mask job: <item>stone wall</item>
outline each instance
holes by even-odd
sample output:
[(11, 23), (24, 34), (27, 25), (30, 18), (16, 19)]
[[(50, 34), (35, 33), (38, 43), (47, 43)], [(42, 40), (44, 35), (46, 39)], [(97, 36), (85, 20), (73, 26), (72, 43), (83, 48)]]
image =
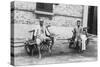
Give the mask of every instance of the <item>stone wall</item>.
[[(60, 26), (58, 25), (63, 26), (67, 26), (65, 27), (70, 26), (71, 26), (75, 25), (75, 21), (78, 19), (82, 20), (83, 15), (82, 17), (83, 13), (82, 15), (83, 7), (82, 5), (70, 5), (60, 4), (58, 5), (53, 5), (53, 11), (54, 15), (52, 20), (51, 21), (47, 21), (49, 22), (53, 25), (56, 26)], [(38, 24), (37, 20), (35, 16), (34, 10), (36, 9), (36, 3), (30, 2), (16, 1), (14, 3), (14, 10), (15, 8), (14, 13), (14, 17), (15, 23), (26, 24)], [(59, 22), (57, 25), (58, 20)]]
[(34, 11), (36, 8), (36, 3), (32, 2), (28, 2), (20, 1), (14, 1), (14, 8), (16, 9), (20, 9), (25, 10)]
[[(53, 11), (54, 15), (52, 19), (53, 20), (47, 20), (46, 19), (45, 24), (47, 23), (51, 23), (52, 26), (51, 26), (50, 30), (52, 33), (59, 34), (57, 37), (58, 38), (64, 39), (68, 38), (72, 36), (72, 32), (71, 32), (73, 28), (75, 25), (75, 23), (77, 19), (82, 20), (83, 15), (82, 14), (83, 6), (79, 5), (70, 5), (60, 4), (58, 5), (53, 5)], [(36, 3), (31, 2), (15, 1), (14, 4), (14, 11), (13, 9), (12, 14), (11, 16), (15, 18), (13, 19), (15, 20), (11, 19), (15, 22), (11, 22), (14, 23), (15, 28), (14, 29), (15, 34), (14, 32), (15, 39), (16, 38), (23, 38), (21, 39), (25, 38), (25, 39), (29, 36), (28, 31), (32, 29), (34, 26), (34, 25), (38, 25), (39, 24), (38, 20), (35, 15), (34, 11), (36, 8)]]
[(26, 11), (14, 10), (14, 23), (19, 24), (37, 24), (36, 21), (35, 14), (34, 14), (31, 12)]
[(82, 13), (83, 7), (82, 5), (68, 5), (64, 4), (60, 4), (58, 5), (54, 5), (53, 10), (54, 8), (53, 12), (56, 14), (64, 15), (78, 17), (82, 17)]

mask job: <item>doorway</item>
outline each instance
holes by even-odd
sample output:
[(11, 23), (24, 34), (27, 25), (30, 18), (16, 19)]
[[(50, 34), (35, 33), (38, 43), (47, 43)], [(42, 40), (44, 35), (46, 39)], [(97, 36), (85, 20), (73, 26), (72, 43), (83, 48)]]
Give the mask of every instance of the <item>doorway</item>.
[(92, 34), (97, 35), (97, 6), (89, 6), (88, 15), (88, 33)]

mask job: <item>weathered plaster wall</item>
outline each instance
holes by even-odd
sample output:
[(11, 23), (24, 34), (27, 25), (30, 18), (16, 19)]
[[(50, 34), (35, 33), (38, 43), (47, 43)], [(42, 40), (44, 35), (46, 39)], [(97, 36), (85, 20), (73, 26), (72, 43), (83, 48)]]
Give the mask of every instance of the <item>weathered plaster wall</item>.
[[(71, 32), (73, 28), (75, 25), (76, 20), (78, 19), (82, 20), (83, 15), (82, 14), (83, 6), (79, 5), (69, 5), (62, 4), (58, 5), (54, 5), (53, 8), (54, 15), (52, 19), (53, 20), (48, 20), (44, 21), (48, 23), (49, 22), (50, 22), (52, 26), (51, 26), (50, 30), (53, 34), (54, 33), (59, 35), (55, 38), (59, 38), (64, 39), (68, 38), (72, 36), (72, 32)], [(11, 11), (15, 14), (11, 17), (14, 17), (14, 24), (15, 28), (14, 29), (15, 33), (14, 34), (15, 38), (23, 38), (21, 39), (26, 38), (27, 38), (31, 35), (27, 32), (30, 30), (34, 27), (36, 26), (34, 25), (38, 25), (39, 22), (38, 21), (35, 16), (34, 10), (36, 9), (36, 3), (28, 2), (15, 1), (14, 4), (15, 7), (13, 8), (15, 8), (14, 11)]]
[(54, 10), (52, 11), (56, 14), (64, 15), (78, 17), (82, 17), (82, 13), (83, 7), (82, 5), (68, 5), (64, 4), (60, 4), (58, 5), (54, 5), (54, 9), (53, 7)]
[(36, 3), (32, 2), (28, 2), (20, 1), (14, 1), (14, 5), (15, 7), (13, 8), (18, 9), (29, 10), (30, 11), (31, 10), (35, 10), (36, 8)]

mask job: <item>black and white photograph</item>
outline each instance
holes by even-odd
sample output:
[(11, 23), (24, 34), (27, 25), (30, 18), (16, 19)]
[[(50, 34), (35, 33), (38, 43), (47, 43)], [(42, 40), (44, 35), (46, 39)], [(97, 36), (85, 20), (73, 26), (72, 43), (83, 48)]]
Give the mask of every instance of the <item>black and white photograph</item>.
[(98, 6), (86, 5), (68, 4), (59, 3), (55, 3), (35, 2), (17, 1), (12, 1), (10, 4), (11, 11), (10, 9), (11, 15), (11, 24), (10, 22), (11, 28), (11, 47), (10, 45), (11, 51), (10, 55), (11, 57), (11, 65), (18, 66), (33, 65), (56, 64), (67, 63), (84, 62), (97, 61), (98, 56), (98, 46), (97, 42), (98, 36), (98, 22), (97, 15)]

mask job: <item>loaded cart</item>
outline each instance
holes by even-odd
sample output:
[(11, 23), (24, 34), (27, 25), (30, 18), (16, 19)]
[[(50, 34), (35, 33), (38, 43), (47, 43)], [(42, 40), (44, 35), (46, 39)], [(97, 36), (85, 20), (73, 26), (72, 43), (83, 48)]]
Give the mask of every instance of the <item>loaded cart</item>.
[[(82, 38), (81, 37), (77, 39), (79, 40), (75, 40), (76, 38), (76, 32), (74, 30), (72, 37), (68, 39), (69, 43), (69, 48), (78, 50), (79, 52), (83, 52), (82, 47)], [(89, 42), (89, 37), (87, 32), (87, 28), (85, 27), (84, 26), (83, 30), (85, 33), (87, 39), (85, 41), (86, 47), (86, 49)]]
[[(47, 36), (51, 39), (50, 40), (42, 41), (44, 42), (40, 43), (40, 45), (37, 45), (36, 42), (36, 37), (34, 35), (35, 30), (30, 31), (28, 32), (33, 32), (33, 34), (32, 39), (30, 39), (26, 41), (25, 41), (24, 45), (25, 43), (25, 49), (28, 54), (28, 55), (32, 56), (38, 54), (40, 55), (38, 56), (41, 56), (41, 51), (44, 50), (48, 51), (51, 50), (54, 42), (54, 37), (50, 36)], [(40, 47), (40, 52), (39, 54), (38, 46)]]

